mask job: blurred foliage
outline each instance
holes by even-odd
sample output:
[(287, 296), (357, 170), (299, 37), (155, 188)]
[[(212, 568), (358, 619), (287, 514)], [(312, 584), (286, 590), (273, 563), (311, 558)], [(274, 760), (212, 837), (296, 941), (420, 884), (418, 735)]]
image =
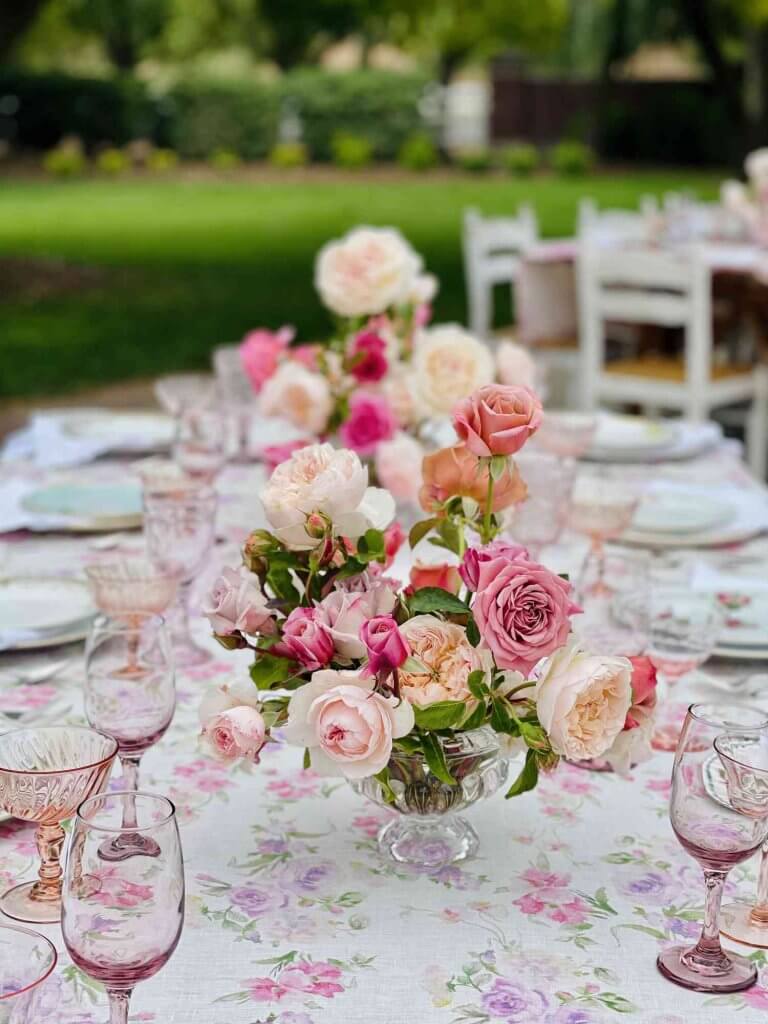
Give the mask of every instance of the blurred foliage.
[(439, 154), (435, 143), (429, 134), (425, 132), (420, 132), (408, 137), (402, 144), (397, 155), (398, 163), (406, 169), (420, 171), (432, 168), (439, 162)]
[(68, 0), (69, 18), (73, 27), (98, 36), (102, 41), (109, 58), (115, 68), (122, 71), (132, 71), (138, 63), (148, 44), (156, 40), (167, 24), (170, 12), (170, 0)]
[(146, 162), (147, 169), (155, 173), (167, 173), (171, 171), (178, 165), (179, 159), (178, 155), (173, 149), (166, 147), (160, 147), (152, 150), (148, 156)]
[(480, 173), (490, 170), (493, 165), (493, 156), (492, 152), (489, 148), (481, 147), (468, 148), (456, 150), (452, 155), (454, 162), (464, 170), (474, 173)]
[(298, 142), (279, 142), (271, 150), (269, 156), (269, 161), (273, 166), (283, 168), (294, 168), (303, 166), (307, 164), (309, 160), (309, 153), (306, 146), (302, 143)]
[(505, 146), (498, 155), (502, 167), (515, 177), (528, 177), (536, 171), (540, 163), (540, 155), (536, 146), (532, 144), (523, 142), (517, 142)]
[(108, 147), (100, 152), (96, 159), (96, 165), (99, 171), (110, 176), (117, 176), (126, 172), (130, 166), (130, 160), (127, 154), (120, 149), (113, 147)]
[(47, 152), (43, 160), (44, 169), (51, 175), (64, 178), (80, 176), (86, 170), (87, 162), (80, 142), (76, 139), (64, 139), (58, 145)]
[(241, 166), (242, 160), (236, 151), (224, 148), (217, 148), (209, 156), (209, 162), (214, 169), (225, 172), (233, 170)]
[(247, 159), (262, 158), (266, 156), (276, 136), (279, 112), (279, 98), (273, 86), (248, 81), (226, 82), (192, 80), (180, 83), (169, 92), (167, 101), (170, 112), (170, 140), (183, 157), (205, 158), (216, 149), (228, 149)]
[(346, 132), (337, 132), (332, 136), (331, 146), (333, 161), (337, 166), (348, 169), (360, 169), (370, 164), (374, 154), (374, 147), (370, 140), (364, 136)]
[(595, 154), (591, 147), (584, 143), (572, 140), (564, 140), (553, 147), (550, 156), (550, 162), (553, 169), (557, 174), (566, 177), (577, 177), (586, 175), (593, 168), (595, 161)]

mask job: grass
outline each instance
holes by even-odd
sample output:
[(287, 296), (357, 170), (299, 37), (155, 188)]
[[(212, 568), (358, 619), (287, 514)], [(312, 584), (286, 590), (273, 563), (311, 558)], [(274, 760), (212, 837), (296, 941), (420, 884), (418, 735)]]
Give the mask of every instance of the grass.
[[(54, 394), (93, 384), (207, 365), (211, 347), (237, 339), (251, 326), (294, 323), (304, 341), (324, 336), (331, 324), (315, 297), (312, 281), (314, 254), (322, 243), (361, 222), (397, 225), (408, 237), (442, 283), (434, 315), (441, 320), (464, 320), (465, 308), (459, 222), (463, 208), (473, 204), (488, 214), (510, 212), (525, 199), (536, 204), (543, 235), (572, 235), (579, 197), (591, 194), (601, 205), (634, 207), (642, 194), (692, 187), (703, 199), (714, 195), (720, 175), (680, 171), (629, 171), (571, 180), (544, 177), (526, 181), (441, 173), (423, 176), (376, 172), (357, 175), (277, 175), (232, 180), (140, 179), (57, 182), (0, 179), (0, 397)], [(3, 287), (2, 269), (11, 259), (59, 260), (88, 267), (76, 285), (40, 291)]]

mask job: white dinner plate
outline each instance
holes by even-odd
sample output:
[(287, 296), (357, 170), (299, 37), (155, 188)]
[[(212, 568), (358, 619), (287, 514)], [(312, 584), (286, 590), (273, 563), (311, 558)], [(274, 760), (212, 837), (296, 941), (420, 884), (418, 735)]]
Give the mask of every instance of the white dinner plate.
[(68, 578), (15, 576), (0, 578), (0, 650), (20, 650), (53, 646), (85, 638), (96, 612), (89, 589), (85, 582)]
[(27, 512), (42, 517), (41, 526), (78, 532), (99, 532), (133, 528), (142, 524), (142, 505), (141, 490), (137, 482), (106, 484), (82, 484), (74, 482), (63, 482), (38, 489), (26, 495), (22, 500), (22, 506)]
[(174, 426), (172, 418), (160, 413), (135, 411), (117, 412), (88, 411), (65, 414), (62, 418), (62, 430), (70, 436), (108, 445), (110, 450), (136, 453), (157, 451), (169, 447), (172, 443), (174, 435)]
[(703, 548), (716, 547), (739, 543), (768, 530), (768, 501), (761, 491), (726, 485), (716, 488), (716, 499), (711, 488), (693, 485), (670, 486), (651, 487), (648, 493), (681, 496), (699, 501), (703, 507), (730, 505), (734, 513), (728, 519), (706, 529), (683, 532), (679, 530), (657, 531), (637, 530), (632, 526), (621, 536), (621, 542), (654, 549), (683, 548)]
[(642, 417), (626, 416), (604, 413), (599, 416), (596, 430), (591, 450), (598, 453), (620, 455), (626, 453), (632, 454), (650, 452), (656, 452), (669, 446), (674, 442), (678, 431), (678, 426), (674, 421), (654, 420)]
[(669, 492), (651, 492), (644, 497), (634, 516), (631, 528), (633, 532), (653, 534), (679, 534), (683, 535), (710, 531), (727, 523), (735, 517), (736, 511), (731, 503), (714, 500), (704, 503), (699, 495)]
[(702, 454), (714, 447), (722, 440), (723, 435), (721, 426), (714, 422), (694, 423), (683, 420), (675, 420), (674, 424), (677, 430), (671, 442), (661, 447), (649, 447), (632, 450), (612, 450), (593, 446), (584, 456), (585, 460), (598, 462), (651, 463), (688, 460)]

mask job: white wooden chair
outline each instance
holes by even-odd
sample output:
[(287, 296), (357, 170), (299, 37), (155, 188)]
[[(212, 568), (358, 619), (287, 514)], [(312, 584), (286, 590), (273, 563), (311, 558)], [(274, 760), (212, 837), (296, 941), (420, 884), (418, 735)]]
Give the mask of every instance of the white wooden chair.
[(535, 213), (529, 205), (519, 207), (517, 216), (485, 218), (474, 208), (465, 210), (463, 225), (463, 251), (468, 303), (468, 318), (470, 330), (479, 337), (488, 340), (493, 337), (493, 287), (500, 284), (511, 286), (513, 298), (515, 283), (519, 272), (521, 255), (538, 240), (538, 227)]
[[(687, 418), (698, 422), (707, 419), (713, 409), (745, 401), (750, 403), (745, 435), (749, 466), (761, 479), (765, 476), (768, 441), (768, 368), (762, 365), (716, 366), (713, 357), (712, 283), (710, 269), (695, 251), (673, 253), (648, 249), (606, 250), (596, 245), (583, 245), (578, 260), (578, 279), (581, 353), (581, 395), (583, 408), (592, 409), (602, 402), (631, 403), (678, 411)], [(684, 346), (682, 357), (640, 356), (606, 362), (606, 340), (605, 323), (609, 321), (683, 328)]]
[(647, 241), (652, 227), (653, 218), (659, 214), (658, 205), (654, 196), (643, 196), (638, 211), (620, 208), (599, 208), (592, 198), (584, 198), (580, 201), (578, 209), (577, 234), (581, 241), (607, 246)]

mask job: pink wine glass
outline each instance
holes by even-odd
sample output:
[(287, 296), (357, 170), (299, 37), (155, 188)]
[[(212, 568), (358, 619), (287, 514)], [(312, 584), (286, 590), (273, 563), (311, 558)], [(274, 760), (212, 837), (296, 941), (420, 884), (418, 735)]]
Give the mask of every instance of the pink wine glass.
[(175, 439), (172, 452), (174, 461), (188, 477), (208, 484), (212, 483), (227, 461), (227, 422), (219, 410), (213, 407), (198, 407), (182, 411), (178, 419)]
[[(170, 637), (163, 618), (152, 615), (135, 615), (130, 625), (107, 619), (97, 620), (87, 642), (85, 656), (85, 711), (90, 725), (114, 737), (118, 744), (118, 755), (122, 766), (124, 790), (138, 791), (140, 761), (145, 752), (162, 738), (172, 721), (175, 708), (175, 677)], [(130, 801), (126, 801), (126, 831), (102, 852), (105, 859), (118, 860), (140, 853), (151, 854), (152, 850), (145, 846), (135, 849), (135, 841), (148, 842), (130, 831), (135, 823)], [(126, 660), (130, 656), (132, 669), (129, 675), (125, 671)]]
[(0, 925), (0, 1021), (10, 1024), (37, 1024), (40, 1016), (40, 998), (46, 981), (52, 973), (57, 963), (57, 954), (55, 948), (47, 938), (33, 931), (8, 925)]
[(602, 467), (581, 472), (576, 480), (571, 497), (570, 524), (572, 529), (588, 537), (590, 541), (590, 551), (583, 571), (585, 575), (589, 561), (597, 563), (596, 580), (584, 591), (588, 596), (607, 597), (614, 592), (605, 580), (605, 543), (620, 537), (632, 522), (641, 494), (637, 479), (621, 470)]
[(154, 490), (150, 488), (144, 490), (144, 531), (149, 558), (160, 570), (178, 581), (179, 587), (176, 604), (168, 613), (176, 665), (180, 667), (193, 667), (211, 659), (210, 653), (196, 644), (191, 637), (189, 627), (189, 594), (193, 582), (203, 566), (215, 541), (217, 497), (213, 489), (204, 485), (192, 483), (180, 483), (179, 487)]
[(37, 846), (41, 861), (38, 880), (13, 887), (0, 897), (0, 909), (13, 919), (35, 923), (54, 923), (60, 920), (61, 902), (61, 876), (60, 855), (65, 836), (60, 822), (72, 816), (82, 800), (105, 788), (118, 747), (113, 738), (95, 730), (73, 726), (40, 726), (13, 730), (0, 736), (0, 806), (14, 817), (37, 823)]
[[(62, 936), (74, 965), (106, 988), (110, 1007), (110, 1024), (127, 1024), (130, 998), (134, 985), (155, 975), (169, 960), (178, 944), (184, 920), (184, 873), (182, 851), (173, 804), (167, 798), (146, 793), (117, 793), (90, 798), (80, 805), (67, 848), (62, 905)], [(132, 831), (136, 848), (147, 843), (158, 851), (152, 856), (136, 856), (114, 863), (105, 861), (102, 850), (124, 833), (127, 802), (136, 816)]]
[[(757, 977), (757, 966), (750, 959), (723, 951), (720, 941), (720, 911), (722, 895), (728, 873), (733, 866), (751, 857), (764, 841), (768, 832), (768, 817), (748, 814), (738, 786), (730, 781), (722, 756), (715, 745), (718, 738), (733, 731), (767, 740), (768, 719), (761, 710), (739, 705), (695, 704), (690, 707), (680, 734), (673, 766), (670, 816), (673, 829), (682, 846), (702, 867), (706, 886), (703, 930), (694, 947), (674, 946), (659, 954), (656, 964), (663, 975), (681, 986), (703, 992), (724, 993), (742, 990), (754, 984)], [(768, 814), (767, 795), (764, 813)]]

